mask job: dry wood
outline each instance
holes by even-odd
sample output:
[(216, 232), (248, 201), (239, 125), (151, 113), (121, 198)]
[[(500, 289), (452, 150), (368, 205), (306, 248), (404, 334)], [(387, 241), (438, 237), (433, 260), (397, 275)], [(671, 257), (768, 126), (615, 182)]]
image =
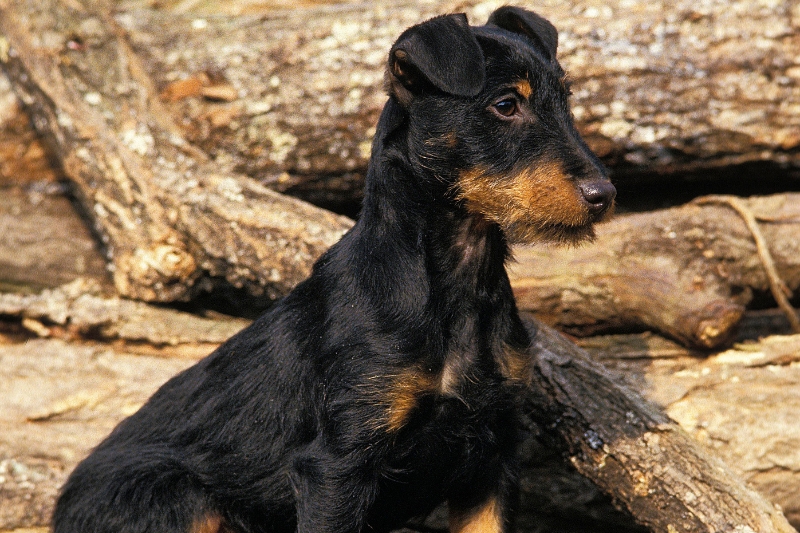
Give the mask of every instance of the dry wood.
[(210, 288), (215, 279), (273, 297), (286, 291), (308, 274), (312, 262), (350, 226), (349, 220), (265, 189), (242, 175), (226, 172), (199, 150), (185, 142), (154, 93), (152, 85), (116, 25), (105, 12), (96, 13), (76, 3), (53, 2), (0, 2), (0, 28), (11, 47), (1, 59), (39, 130), (48, 137), (69, 178), (75, 181), (80, 198), (103, 240), (112, 263), (114, 283), (120, 294), (146, 300), (169, 301), (187, 298), (198, 290)]
[[(690, 205), (670, 210), (633, 215), (623, 215), (600, 227), (597, 242), (574, 249), (543, 247), (517, 249), (510, 271), (520, 307), (533, 312), (546, 322), (580, 335), (612, 330), (651, 329), (671, 336), (686, 344), (706, 348), (729, 341), (754, 293), (765, 295), (770, 284), (762, 261), (758, 258), (756, 242), (742, 217), (729, 207)], [(54, 287), (82, 276), (104, 282), (103, 263), (82, 223), (64, 198), (31, 190), (6, 189), (0, 205), (0, 271), (0, 282), (26, 292), (41, 286)], [(800, 194), (738, 200), (750, 210), (759, 227), (779, 277), (792, 289), (800, 287), (800, 250), (796, 236), (800, 231)]]
[[(780, 505), (789, 521), (796, 527), (800, 524), (800, 428), (795, 415), (800, 408), (800, 335), (768, 337), (758, 342), (748, 341), (724, 352), (702, 357), (657, 336), (643, 335), (598, 337), (580, 341), (582, 345), (598, 360), (610, 368), (633, 389), (641, 392), (658, 405), (696, 439), (711, 448), (736, 472), (773, 503)], [(748, 321), (761, 319), (748, 315)]]
[(11, 187), (0, 189), (0, 286), (8, 290), (14, 288), (25, 292), (46, 287), (54, 287), (74, 280), (80, 277), (88, 277), (109, 285), (103, 256), (96, 250), (96, 243), (83, 221), (75, 213), (72, 205), (61, 193), (56, 184), (33, 187), (27, 190)]
[[(4, 64), (41, 132), (49, 136), (70, 178), (76, 182), (87, 211), (106, 240), (118, 289), (122, 294), (162, 301), (185, 298), (221, 279), (256, 293), (280, 295), (305, 275), (312, 260), (348, 226), (347, 221), (273, 195), (233, 171), (244, 171), (284, 190), (308, 178), (322, 185), (329, 205), (342, 188), (350, 198), (367, 159), (371, 129), (384, 98), (380, 85), (385, 51), (402, 27), (438, 12), (464, 8), (480, 22), (494, 5), (489, 3), (371, 4), (283, 11), (259, 17), (199, 17), (144, 10), (119, 13), (115, 19), (73, 3), (10, 2), (0, 3)], [(800, 38), (797, 8), (785, 2), (768, 8), (745, 0), (721, 7), (708, 0), (655, 5), (577, 1), (567, 10), (555, 0), (536, 6), (561, 28), (561, 55), (576, 84), (575, 113), (590, 144), (620, 170), (708, 168), (757, 159), (789, 164), (798, 160), (799, 72), (792, 59)]]
[[(599, 504), (596, 489), (559, 466), (553, 452), (565, 452), (573, 466), (653, 531), (757, 531), (761, 533), (792, 531), (775, 509), (750, 490), (654, 406), (618, 384), (609, 372), (587, 359), (587, 353), (540, 324), (531, 358), (531, 380), (521, 392), (528, 431), (523, 489), (523, 523), (532, 531), (545, 520), (561, 531), (636, 531), (631, 521)], [(45, 525), (56, 490), (69, 471), (116, 422), (136, 409), (168, 376), (187, 365), (187, 361), (163, 359), (163, 355), (198, 357), (197, 347), (213, 345), (244, 324), (240, 320), (217, 320), (215, 324), (180, 313), (137, 303), (86, 295), (86, 288), (76, 284), (29, 298), (6, 294), (0, 300), (0, 313), (36, 322), (28, 328), (38, 334), (54, 336), (66, 332), (94, 331), (97, 339), (126, 341), (123, 345), (67, 343), (60, 339), (4, 345), (0, 335), (0, 358), (5, 374), (15, 376), (0, 401), (0, 466), (7, 481), (0, 483), (0, 498), (5, 503), (0, 514), (0, 530)], [(797, 369), (743, 397), (745, 403), (726, 406), (727, 418), (717, 414), (728, 400), (760, 377), (738, 368), (739, 381), (728, 379), (732, 362), (749, 361), (748, 368), (768, 370), (770, 364), (788, 365), (797, 355), (797, 345), (773, 350), (759, 345), (743, 356), (724, 354), (706, 363), (696, 359), (693, 371), (716, 385), (705, 389), (686, 372), (675, 377), (676, 368), (693, 366), (686, 358), (644, 380), (634, 379), (642, 373), (632, 372), (631, 360), (665, 353), (664, 349), (641, 350), (646, 341), (639, 341), (636, 354), (620, 340), (605, 346), (605, 359), (626, 363), (631, 383), (664, 404), (691, 430), (726, 457), (746, 459), (739, 465), (743, 474), (800, 518), (793, 465), (800, 463), (792, 443), (800, 434), (780, 431), (780, 421), (794, 417), (797, 386), (786, 391), (786, 410), (769, 405), (768, 397), (752, 402), (772, 387), (786, 386), (788, 379), (798, 380)], [(156, 359), (149, 355), (131, 356), (132, 351), (152, 353), (141, 341), (163, 345)], [(743, 421), (735, 415), (752, 404), (764, 407)], [(760, 448), (773, 450), (766, 459), (751, 449), (756, 440)], [(714, 445), (717, 438), (738, 442), (737, 446)], [(750, 431), (754, 427), (768, 427), (774, 421), (774, 431)], [(784, 468), (761, 470), (772, 461)], [(182, 345), (196, 346), (187, 353)], [(593, 524), (581, 530), (580, 522)]]
[[(591, 146), (621, 175), (633, 172), (695, 171), (755, 161), (770, 161), (777, 164), (800, 164), (800, 70), (795, 57), (800, 44), (800, 9), (790, 2), (686, 0), (666, 3), (585, 0), (536, 2), (534, 8), (553, 22), (560, 31), (559, 57), (574, 82), (574, 110), (579, 126)], [(209, 71), (233, 89), (239, 97), (230, 101), (202, 97), (201, 89), (179, 92), (167, 106), (180, 116), (188, 138), (214, 156), (277, 188), (333, 205), (338, 195), (346, 199), (359, 192), (377, 114), (385, 98), (380, 86), (387, 49), (404, 27), (430, 16), (453, 10), (467, 10), (474, 23), (483, 23), (496, 2), (442, 1), (426, 3), (375, 3), (265, 13), (259, 17), (206, 16), (139, 10), (117, 16), (159, 89), (185, 86), (185, 80), (209, 80)]]
[[(519, 306), (534, 313), (546, 322), (580, 335), (638, 327), (660, 331), (691, 346), (710, 348), (730, 340), (745, 309), (755, 293), (766, 293), (770, 286), (765, 267), (759, 257), (755, 240), (746, 223), (736, 211), (724, 206), (691, 204), (681, 207), (648, 213), (620, 216), (598, 227), (598, 239), (592, 244), (573, 249), (532, 247), (515, 250), (517, 262), (510, 265), (509, 270)], [(771, 253), (777, 273), (789, 289), (800, 288), (800, 193), (739, 200), (753, 213)]]
[(192, 344), (207, 352), (232, 336), (250, 322), (244, 319), (218, 316), (207, 318), (166, 308), (151, 306), (141, 302), (113, 297), (105, 297), (100, 294), (100, 288), (95, 282), (78, 279), (55, 289), (47, 289), (38, 294), (23, 295), (11, 293), (0, 294), (0, 316), (19, 319), (24, 327), (40, 337), (90, 338), (106, 341), (120, 340), (129, 343), (144, 343), (152, 348)]
[(737, 476), (652, 404), (617, 384), (605, 369), (589, 359), (588, 354), (553, 330), (530, 321), (529, 329), (536, 332), (535, 346), (532, 351), (531, 379), (523, 394), (523, 410), (538, 427), (551, 428), (559, 435), (572, 463), (579, 472), (593, 481), (639, 521), (655, 532), (673, 533), (677, 531), (712, 533), (742, 531), (765, 532), (795, 532), (778, 509), (742, 483)]
[[(306, 72), (329, 72), (337, 60), (342, 67), (335, 75), (351, 85), (340, 102), (348, 127), (322, 132), (333, 140), (316, 149), (297, 125), (316, 122), (305, 104), (318, 100), (324, 111), (330, 75), (318, 86), (305, 82), (291, 85), (276, 68), (264, 70), (268, 85), (278, 93), (294, 87), (288, 98), (270, 103), (263, 92), (234, 128), (245, 77), (235, 75), (236, 63), (195, 65), (185, 73), (199, 82), (181, 87), (157, 76), (170, 71), (145, 53), (150, 46), (157, 51), (159, 34), (143, 39), (135, 31), (137, 18), (116, 18), (133, 36), (136, 54), (107, 12), (94, 12), (76, 2), (0, 2), (0, 7), (0, 57), (41, 132), (47, 134), (69, 177), (75, 181), (113, 260), (115, 285), (122, 294), (157, 300), (181, 299), (213, 277), (277, 296), (305, 275), (311, 261), (349, 225), (347, 220), (277, 196), (228, 170), (247, 161), (264, 153), (270, 171), (323, 172), (304, 161), (356, 158), (333, 173), (360, 169), (366, 157), (364, 135), (351, 142), (347, 128), (363, 131), (358, 112), (365, 93), (376, 111), (379, 96), (373, 79), (365, 81), (348, 70), (344, 50), (353, 49), (364, 62), (379, 65), (395, 30), (387, 21), (404, 26), (442, 5), (416, 9), (361, 6), (366, 28), (387, 28), (375, 42), (353, 39), (362, 29), (353, 10), (331, 11), (322, 26), (314, 26), (307, 11), (302, 16), (304, 33), (295, 41), (282, 41), (275, 65), (288, 70), (296, 51), (316, 51), (301, 68)], [(718, 13), (703, 1), (641, 8), (644, 21), (657, 20), (656, 26), (636, 26), (618, 5), (575, 4), (575, 24), (558, 19), (555, 2), (540, 9), (562, 27), (564, 60), (585, 92), (579, 98), (598, 97), (599, 104), (579, 103), (576, 110), (593, 147), (630, 165), (680, 166), (693, 156), (701, 167), (755, 159), (794, 161), (797, 153), (797, 70), (786, 59), (797, 42), (798, 13), (792, 5), (749, 9), (746, 28), (736, 24), (735, 13), (748, 5), (745, 1)], [(534, 433), (543, 428), (568, 452), (574, 466), (655, 531), (793, 531), (778, 512), (710, 457), (655, 408), (624, 389), (569, 342), (541, 326), (524, 397)], [(2, 438), (2, 467), (11, 481), (0, 486), (4, 500), (1, 529), (42, 525), (63, 473), (96, 441), (81, 430), (93, 416), (103, 413), (100, 435), (150, 393), (137, 387), (121, 392), (119, 383), (109, 379), (105, 358), (91, 349), (74, 358), (62, 357), (66, 347), (61, 344), (58, 374), (62, 380), (69, 369), (78, 380), (83, 364), (98, 371), (96, 395), (59, 388), (46, 389), (51, 403), (34, 410), (19, 390), (46, 387), (31, 369), (38, 365), (23, 362), (19, 375)], [(224, 101), (207, 120), (235, 131), (263, 116), (264, 129), (244, 127), (255, 141), (242, 145), (254, 151), (239, 160), (238, 150), (210, 152), (202, 135), (189, 135), (215, 159), (187, 142), (156, 94), (166, 88), (165, 99), (188, 93)], [(154, 361), (150, 367), (126, 358), (127, 373), (153, 372), (153, 386), (178, 369)], [(244, 21), (264, 35), (285, 26), (292, 13)], [(700, 321), (693, 338), (713, 338), (720, 324)], [(594, 70), (604, 50), (612, 55), (613, 76)], [(222, 32), (226, 43), (257, 43), (233, 31)], [(199, 32), (214, 25), (209, 20), (185, 19), (188, 27)], [(728, 320), (741, 310), (723, 301), (717, 309)], [(728, 233), (719, 228), (716, 241), (702, 244), (714, 254)], [(688, 42), (698, 32), (700, 56), (688, 56)], [(38, 316), (30, 328), (44, 335), (50, 326)], [(659, 236), (692, 236), (670, 226)], [(285, 122), (273, 123), (272, 106), (282, 109)], [(188, 96), (175, 102), (206, 105), (207, 101)], [(665, 319), (666, 329), (677, 337), (682, 330)], [(692, 103), (687, 110), (670, 107), (672, 102)], [(768, 27), (773, 34), (757, 35), (752, 28)], [(162, 32), (166, 23), (152, 20), (142, 17)], [(33, 427), (48, 427), (44, 434), (27, 433)], [(654, 60), (653, 75), (640, 59)], [(759, 270), (760, 263), (753, 260), (744, 270)], [(690, 58), (676, 63), (675, 49)], [(797, 279), (782, 273), (789, 286)], [(590, 34), (602, 25), (604, 36)], [(724, 82), (709, 82), (717, 72)], [(311, 145), (311, 155), (296, 152)], [(240, 65), (250, 60), (239, 51)], [(733, 99), (723, 92), (733, 86)], [(488, 10), (482, 3), (471, 11)], [(764, 46), (749, 45), (752, 37)]]

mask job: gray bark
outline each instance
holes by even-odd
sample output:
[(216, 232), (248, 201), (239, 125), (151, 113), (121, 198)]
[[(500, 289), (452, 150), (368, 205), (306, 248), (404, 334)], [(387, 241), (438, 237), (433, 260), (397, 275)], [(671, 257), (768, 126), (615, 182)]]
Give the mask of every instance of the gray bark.
[[(626, 174), (694, 172), (751, 162), (769, 162), (796, 168), (800, 161), (800, 71), (795, 52), (800, 46), (800, 12), (794, 2), (778, 1), (767, 5), (745, 0), (720, 4), (710, 0), (669, 2), (574, 1), (567, 4), (553, 0), (533, 6), (559, 28), (559, 57), (573, 82), (575, 116), (586, 139), (623, 180)], [(201, 80), (213, 87), (207, 71), (224, 81), (237, 97), (229, 101), (204, 97), (201, 90), (179, 92), (168, 106), (181, 118), (188, 138), (218, 159), (274, 187), (335, 205), (336, 195), (358, 195), (376, 118), (385, 99), (381, 84), (387, 48), (405, 27), (430, 16), (454, 10), (466, 10), (475, 24), (483, 24), (494, 3), (471, 1), (353, 5), (271, 13), (255, 18), (208, 16), (198, 25), (197, 16), (149, 11), (126, 12), (117, 17), (158, 88), (169, 89), (182, 80)]]

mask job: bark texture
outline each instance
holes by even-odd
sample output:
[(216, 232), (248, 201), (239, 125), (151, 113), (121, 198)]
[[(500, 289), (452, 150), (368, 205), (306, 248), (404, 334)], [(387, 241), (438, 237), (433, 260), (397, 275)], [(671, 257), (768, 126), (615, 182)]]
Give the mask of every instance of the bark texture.
[[(269, 13), (257, 18), (199, 16), (149, 11), (127, 12), (118, 17), (146, 68), (186, 127), (187, 137), (213, 156), (277, 188), (333, 203), (337, 194), (360, 192), (359, 181), (367, 162), (374, 123), (385, 98), (380, 86), (387, 52), (394, 38), (407, 26), (428, 17), (454, 10), (468, 11), (474, 24), (482, 24), (498, 2), (444, 2), (356, 5)], [(622, 176), (626, 173), (695, 171), (757, 161), (796, 166), (800, 161), (800, 66), (795, 52), (800, 46), (800, 10), (794, 2), (739, 0), (722, 4), (711, 0), (667, 2), (585, 1), (538, 1), (534, 8), (559, 28), (559, 57), (574, 82), (574, 110), (579, 127), (592, 147)], [(235, 97), (226, 101), (204, 95), (203, 86), (228, 85)]]
[[(711, 449), (752, 486), (774, 503), (780, 505), (789, 521), (796, 527), (800, 524), (800, 429), (795, 416), (800, 407), (800, 335), (776, 336), (736, 344), (733, 348), (704, 358), (653, 334), (598, 337), (581, 341), (581, 345), (591, 353), (594, 359), (608, 367), (633, 389), (639, 391), (661, 408), (697, 440)], [(763, 318), (748, 316), (747, 321), (759, 320)]]
[[(596, 242), (577, 248), (525, 247), (515, 250), (516, 261), (508, 266), (519, 308), (531, 311), (546, 322), (581, 336), (611, 330), (629, 330), (638, 327), (662, 332), (690, 346), (712, 348), (731, 340), (746, 307), (756, 294), (769, 293), (769, 283), (752, 234), (736, 211), (725, 205), (701, 205), (693, 203), (681, 207), (646, 213), (619, 216), (599, 226)], [(788, 194), (766, 197), (754, 197), (744, 202), (757, 220), (779, 274), (789, 289), (800, 288), (800, 194)]]
[[(3, 1), (0, 5), (1, 59), (41, 133), (48, 136), (70, 179), (76, 182), (86, 211), (105, 241), (120, 293), (159, 302), (183, 299), (222, 280), (256, 294), (280, 295), (305, 275), (312, 260), (350, 225), (348, 221), (273, 194), (238, 173), (242, 171), (284, 191), (306, 187), (317, 201), (333, 206), (342, 190), (351, 201), (366, 164), (373, 126), (384, 99), (381, 87), (383, 64), (389, 45), (404, 27), (437, 13), (464, 9), (480, 24), (496, 4), (412, 3), (337, 6), (275, 12), (258, 17), (202, 17), (145, 10), (120, 11), (115, 17), (95, 4)], [(800, 46), (800, 11), (794, 3), (742, 0), (722, 6), (710, 0), (655, 3), (576, 1), (568, 6), (554, 0), (536, 6), (560, 28), (560, 55), (575, 84), (575, 114), (589, 143), (618, 170), (695, 170), (762, 160), (789, 166), (797, 164), (800, 142), (800, 68), (794, 51)]]
[(307, 276), (312, 262), (350, 226), (350, 221), (294, 199), (278, 195), (242, 175), (224, 172), (199, 149), (186, 142), (153, 92), (152, 84), (114, 21), (104, 12), (75, 3), (31, 2), (0, 3), (0, 29), (13, 46), (1, 59), (41, 133), (48, 137), (69, 178), (76, 183), (80, 199), (106, 246), (117, 291), (123, 295), (145, 300), (164, 301), (184, 300), (200, 289), (208, 289), (216, 279), (275, 298)]
[(627, 389), (618, 386), (613, 378), (599, 365), (589, 359), (586, 353), (555, 331), (530, 321), (529, 328), (537, 334), (532, 354), (531, 379), (523, 397), (523, 411), (540, 427), (555, 428), (575, 469), (595, 483), (651, 531), (669, 533), (675, 532), (794, 531), (779, 510), (741, 482), (738, 477), (653, 405)]

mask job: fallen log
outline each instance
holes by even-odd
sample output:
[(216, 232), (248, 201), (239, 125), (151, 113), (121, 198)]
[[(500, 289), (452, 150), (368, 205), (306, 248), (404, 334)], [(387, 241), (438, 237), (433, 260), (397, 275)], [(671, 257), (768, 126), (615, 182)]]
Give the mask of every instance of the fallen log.
[[(224, 283), (272, 298), (281, 295), (306, 275), (312, 260), (349, 226), (349, 221), (275, 195), (237, 172), (246, 172), (285, 191), (302, 185), (295, 177), (306, 176), (336, 197), (336, 190), (356, 191), (369, 153), (370, 128), (384, 99), (380, 86), (385, 50), (404, 25), (457, 6), (446, 3), (324, 7), (298, 11), (289, 10), (258, 17), (200, 17), (145, 10), (112, 15), (73, 4), (5, 1), (0, 3), (1, 61), (41, 133), (48, 137), (106, 246), (119, 293), (156, 302), (184, 299)], [(734, 7), (708, 8), (679, 4), (634, 9), (624, 2), (572, 8), (566, 18), (563, 4), (542, 4), (539, 9), (561, 28), (561, 55), (575, 82), (575, 113), (590, 144), (623, 174), (626, 170), (696, 170), (758, 160), (791, 166), (798, 158), (798, 70), (792, 59), (800, 34), (791, 5), (765, 10), (741, 0)], [(480, 23), (490, 8), (489, 3), (458, 4)], [(747, 20), (731, 14), (746, 10)]]
[[(630, 387), (640, 392), (661, 408), (697, 440), (710, 448), (753, 487), (782, 509), (788, 520), (797, 528), (800, 523), (800, 428), (794, 415), (800, 407), (800, 335), (778, 335), (735, 344), (731, 349), (704, 357), (653, 334), (598, 337), (581, 340), (580, 345)], [(746, 322), (761, 321), (760, 313), (749, 313)]]
[[(634, 215), (623, 215), (599, 227), (597, 242), (577, 248), (520, 248), (515, 251), (516, 261), (508, 265), (519, 306), (558, 328), (580, 336), (612, 331), (651, 330), (667, 335), (687, 345), (705, 348), (720, 346), (735, 336), (742, 313), (753, 304), (754, 294), (763, 305), (769, 283), (754, 240), (740, 215), (728, 206), (691, 204), (680, 208)], [(0, 284), (26, 292), (67, 283), (81, 277), (109, 285), (102, 260), (87, 229), (64, 197), (35, 189), (25, 190), (9, 188), (0, 201)], [(800, 194), (791, 194), (744, 200), (756, 218), (780, 277), (795, 291), (800, 287), (800, 257), (796, 235), (800, 230)], [(240, 313), (247, 311), (240, 302), (230, 310)]]
[(102, 241), (111, 264), (114, 283), (119, 294), (149, 301), (171, 301), (186, 299), (200, 291), (212, 289), (219, 281), (273, 298), (284, 293), (309, 274), (311, 263), (350, 227), (350, 220), (270, 191), (247, 177), (228, 171), (208, 158), (206, 154), (185, 141), (158, 99), (150, 81), (116, 24), (105, 11), (94, 12), (74, 2), (0, 2), (0, 26), (6, 46), (0, 59), (40, 133), (48, 139), (67, 176), (76, 183), (76, 192)]
[[(768, 294), (770, 286), (764, 263), (760, 260), (754, 236), (739, 213), (724, 204), (691, 204), (685, 206), (647, 213), (620, 216), (598, 227), (596, 242), (577, 248), (526, 247), (515, 250), (516, 261), (508, 266), (519, 308), (533, 312), (544, 321), (576, 335), (586, 335), (615, 330), (649, 329), (661, 332), (690, 346), (713, 349), (731, 339), (746, 307), (757, 294)], [(800, 193), (740, 200), (757, 220), (778, 274), (790, 291), (800, 286)]]
[[(763, 533), (792, 531), (778, 511), (750, 489), (648, 401), (619, 384), (618, 378), (588, 359), (587, 353), (545, 326), (530, 323), (537, 339), (530, 354), (529, 377), (519, 391), (527, 436), (524, 452), (522, 523), (532, 530), (545, 520), (558, 525), (559, 531), (580, 531), (581, 521), (593, 531), (638, 532), (630, 517), (655, 532), (756, 531)], [(242, 320), (218, 319), (213, 321), (139, 303), (88, 295), (88, 289), (75, 284), (36, 296), (3, 295), (0, 299), (0, 315), (18, 318), (29, 331), (54, 338), (9, 344), (0, 334), (0, 357), (5, 373), (16, 376), (0, 399), (0, 470), (6, 481), (0, 484), (0, 530), (45, 526), (57, 489), (75, 464), (123, 417), (133, 412), (163, 381), (201, 355), (199, 347), (209, 348), (243, 325)], [(685, 395), (684, 401), (667, 403), (691, 429), (712, 442), (721, 423), (699, 424), (713, 416), (706, 397)], [(797, 483), (790, 472), (773, 472), (758, 484), (795, 513), (800, 512), (784, 488)], [(652, 395), (651, 383), (661, 383), (659, 400), (669, 396), (670, 377), (665, 373), (650, 383), (630, 380)], [(788, 435), (764, 432), (777, 448), (771, 458), (785, 466), (791, 465), (791, 452), (781, 460), (777, 454)], [(614, 514), (594, 486), (574, 474), (574, 468), (612, 498), (629, 516)], [(629, 348), (619, 341), (622, 351), (606, 345), (606, 359), (630, 360)], [(760, 411), (758, 424), (792, 414), (775, 407)], [(756, 437), (746, 426), (729, 421), (727, 431), (739, 430), (751, 446)], [(66, 342), (54, 337), (72, 338), (88, 331), (95, 343)], [(788, 348), (780, 357), (749, 358), (771, 364), (787, 360)], [(745, 463), (756, 469), (765, 465), (764, 459)], [(705, 372), (724, 381), (724, 370)], [(720, 453), (738, 457), (724, 446), (715, 446)], [(562, 453), (570, 460), (566, 469), (559, 460)]]
[[(495, 3), (439, 1), (419, 4), (406, 2), (321, 6), (310, 9), (268, 11), (253, 17), (227, 17), (211, 8), (203, 16), (146, 10), (118, 14), (118, 18), (145, 67), (192, 142), (270, 186), (330, 205), (358, 198), (376, 117), (386, 97), (381, 88), (386, 51), (402, 29), (427, 17), (455, 10), (468, 12), (473, 23), (482, 24)], [(578, 125), (591, 147), (614, 169), (618, 181), (648, 173), (686, 173), (756, 162), (772, 162), (773, 171), (800, 163), (800, 69), (794, 60), (800, 44), (800, 17), (789, 3), (777, 3), (768, 8), (751, 0), (715, 5), (684, 1), (660, 5), (613, 0), (601, 3), (538, 1), (534, 7), (559, 29), (559, 58), (573, 81), (573, 104)], [(230, 98), (214, 97), (214, 87), (227, 86)]]
[(528, 322), (529, 330), (537, 335), (531, 354), (530, 379), (522, 395), (522, 410), (533, 422), (535, 427), (548, 428), (557, 435), (573, 466), (613, 498), (616, 504), (628, 510), (639, 522), (654, 532), (673, 533), (677, 531), (714, 533), (728, 531), (795, 532), (780, 511), (747, 486), (718, 459), (694, 440), (655, 406), (624, 387), (620, 387), (605, 369), (588, 358), (588, 354), (555, 331), (535, 322)]

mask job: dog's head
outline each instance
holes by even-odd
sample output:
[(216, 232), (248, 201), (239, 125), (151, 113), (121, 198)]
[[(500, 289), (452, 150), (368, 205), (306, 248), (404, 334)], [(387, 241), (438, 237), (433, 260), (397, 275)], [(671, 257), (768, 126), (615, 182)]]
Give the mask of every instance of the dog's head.
[(429, 176), (431, 183), (442, 184), (451, 199), (472, 214), (499, 224), (510, 242), (552, 241), (573, 243), (593, 236), (593, 225), (611, 210), (616, 192), (604, 168), (575, 130), (568, 100), (570, 94), (564, 71), (556, 60), (557, 32), (549, 22), (530, 11), (506, 6), (494, 12), (485, 26), (470, 27), (464, 14), (438, 17), (407, 29), (391, 49), (386, 81), (389, 93), (406, 112), (410, 161), (419, 174)]

